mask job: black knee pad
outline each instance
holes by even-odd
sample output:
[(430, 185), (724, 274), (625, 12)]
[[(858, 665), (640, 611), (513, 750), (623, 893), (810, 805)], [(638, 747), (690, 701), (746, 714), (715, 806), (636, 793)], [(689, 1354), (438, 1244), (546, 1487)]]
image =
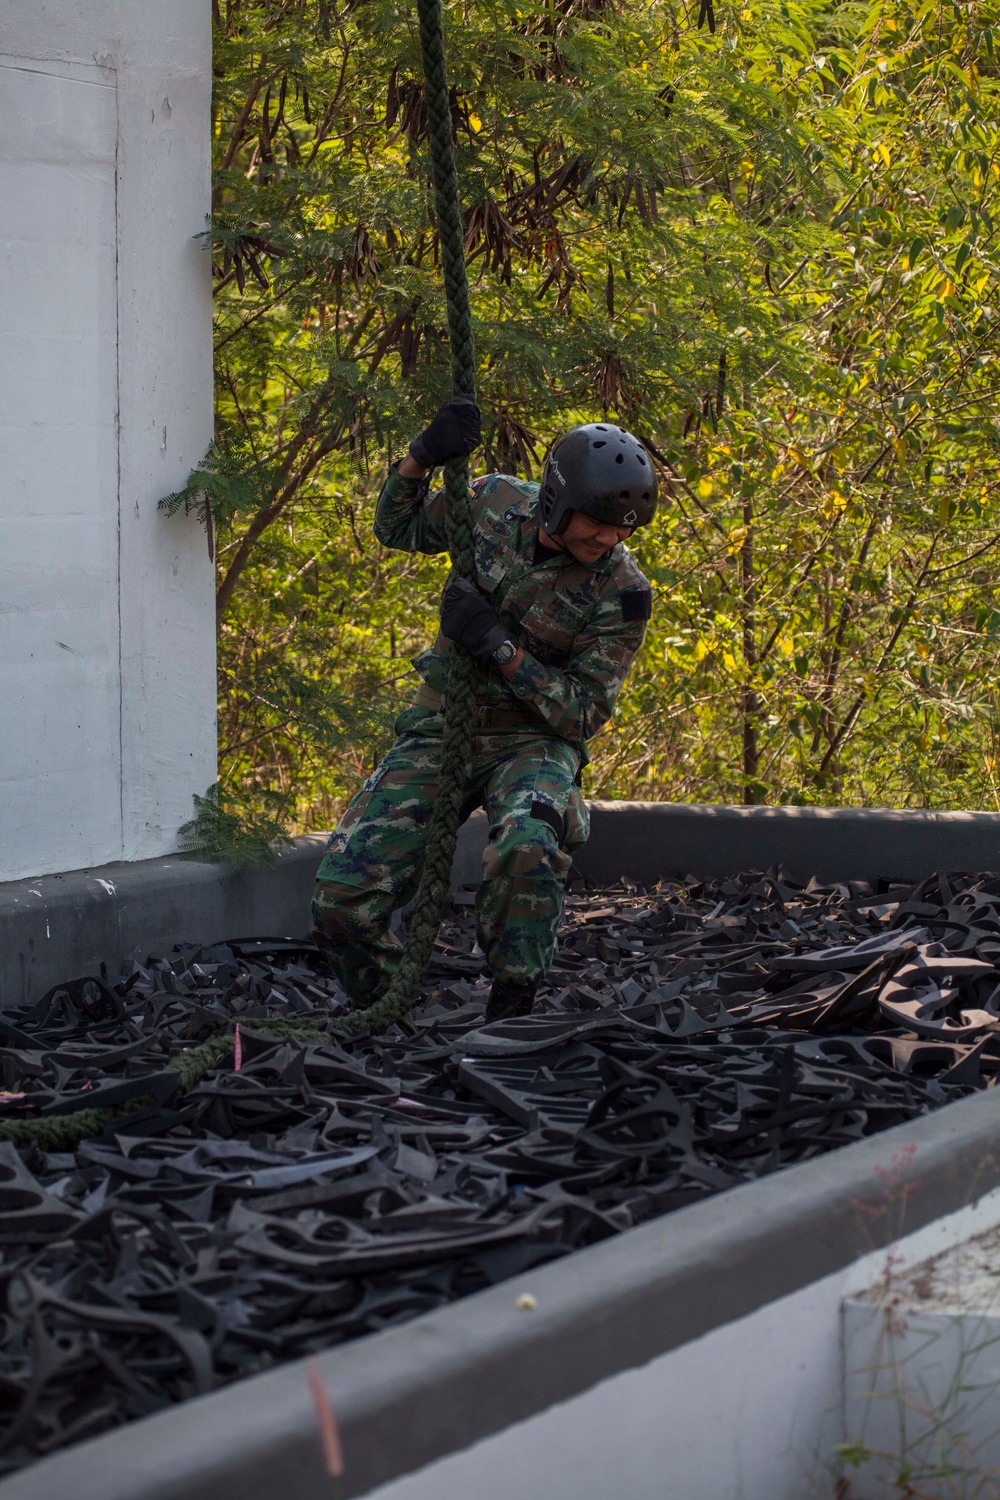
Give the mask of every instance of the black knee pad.
[(557, 844), (562, 845), (565, 832), (565, 819), (558, 811), (549, 804), (539, 801), (532, 802), (530, 817), (547, 824), (555, 833)]

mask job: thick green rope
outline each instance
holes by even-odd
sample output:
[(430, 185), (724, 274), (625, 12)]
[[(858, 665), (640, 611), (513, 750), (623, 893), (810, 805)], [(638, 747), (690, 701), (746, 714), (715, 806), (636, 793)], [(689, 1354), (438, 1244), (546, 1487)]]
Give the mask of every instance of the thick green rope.
[[(403, 1018), (417, 1000), (437, 934), (446, 898), (471, 754), (478, 676), (477, 663), (457, 645), (452, 652), (446, 698), (439, 786), (405, 950), (385, 995), (372, 1006), (335, 1022), (338, 1031), (348, 1035), (375, 1034)], [(441, 0), (418, 0), (418, 8), (435, 202), (450, 335), (454, 395), (475, 397), (474, 344), (464, 252), (464, 234), (452, 140), (452, 126), (442, 26)], [(459, 576), (475, 582), (475, 558), (468, 498), (468, 463), (463, 457), (447, 462), (444, 472), (447, 532), (452, 566)]]
[[(45, 1151), (62, 1151), (73, 1148), (83, 1140), (102, 1133), (109, 1125), (145, 1108), (150, 1096), (142, 1096), (121, 1105), (100, 1109), (84, 1109), (65, 1115), (6, 1121), (0, 1125), (0, 1141), (11, 1141), (19, 1148), (34, 1145)], [(211, 1036), (204, 1042), (186, 1050), (166, 1063), (164, 1070), (179, 1074), (178, 1088), (181, 1095), (188, 1093), (213, 1069), (234, 1052), (234, 1033)], [(282, 1020), (254, 1020), (242, 1023), (247, 1030), (272, 1036), (324, 1041), (332, 1040), (328, 1033), (319, 1031), (305, 1023)]]

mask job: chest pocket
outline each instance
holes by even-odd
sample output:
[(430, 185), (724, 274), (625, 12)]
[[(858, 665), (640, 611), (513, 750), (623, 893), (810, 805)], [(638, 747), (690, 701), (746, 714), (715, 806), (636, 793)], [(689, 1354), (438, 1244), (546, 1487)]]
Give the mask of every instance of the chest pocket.
[(554, 595), (550, 593), (544, 601), (532, 602), (521, 616), (519, 630), (522, 645), (543, 664), (563, 668), (567, 667), (575, 654), (577, 641), (584, 632), (592, 610), (588, 603), (572, 599), (561, 593)]
[(476, 491), (473, 503), (474, 537), (477, 583), (483, 592), (490, 595), (502, 587), (517, 559), (517, 542), (521, 518), (532, 509), (534, 501), (506, 481), (502, 480)]

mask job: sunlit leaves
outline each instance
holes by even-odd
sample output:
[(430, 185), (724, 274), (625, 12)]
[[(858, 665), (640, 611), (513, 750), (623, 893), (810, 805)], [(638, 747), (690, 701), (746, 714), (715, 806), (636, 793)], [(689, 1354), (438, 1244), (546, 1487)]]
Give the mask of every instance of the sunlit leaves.
[[(998, 318), (996, 6), (890, 0), (841, 7), (804, 0), (718, 8), (714, 35), (678, 5), (473, 0), (448, 14), (454, 128), (464, 198), (486, 438), (483, 462), (535, 474), (548, 439), (569, 423), (604, 413), (636, 428), (661, 461), (665, 507), (634, 545), (657, 597), (647, 646), (610, 730), (593, 745), (592, 791), (688, 798), (996, 806), (997, 574), (1000, 478)], [(279, 790), (300, 822), (325, 819), (370, 767), (414, 681), (407, 660), (433, 632), (442, 563), (382, 553), (370, 536), (371, 505), (383, 466), (448, 389), (447, 335), (428, 185), (414, 15), (401, 0), (318, 8), (313, 0), (220, 0), (215, 117), (219, 440), (215, 457), (176, 499), (190, 505), (208, 493), (220, 528), (220, 577), (232, 581), (221, 632), (223, 764), (228, 783)]]

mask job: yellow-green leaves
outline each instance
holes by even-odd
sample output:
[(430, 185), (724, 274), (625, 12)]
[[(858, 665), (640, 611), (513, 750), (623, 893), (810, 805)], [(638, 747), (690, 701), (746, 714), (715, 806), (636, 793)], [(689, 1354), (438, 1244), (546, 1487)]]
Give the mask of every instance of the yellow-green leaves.
[[(619, 795), (994, 806), (1000, 636), (994, 602), (1000, 571), (1000, 385), (996, 326), (1000, 313), (1000, 114), (996, 65), (997, 0), (970, 8), (928, 0), (864, 0), (858, 7), (769, 0), (718, 9), (716, 35), (697, 27), (697, 11), (653, 0), (596, 6), (472, 0), (446, 13), (486, 440), (478, 466), (536, 473), (548, 442), (565, 426), (600, 415), (636, 428), (661, 462), (662, 516), (630, 544), (655, 585), (647, 649), (619, 704), (618, 724), (594, 744), (590, 789)], [(414, 681), (408, 659), (433, 632), (442, 562), (382, 552), (370, 534), (371, 509), (382, 471), (448, 389), (449, 369), (413, 18), (403, 0), (367, 0), (330, 25), (328, 6), (251, 0), (217, 7), (214, 218), (218, 360), (217, 451), (176, 502), (214, 510), (223, 594), (221, 766), (258, 809), (276, 789), (302, 825), (328, 821), (377, 756)]]

